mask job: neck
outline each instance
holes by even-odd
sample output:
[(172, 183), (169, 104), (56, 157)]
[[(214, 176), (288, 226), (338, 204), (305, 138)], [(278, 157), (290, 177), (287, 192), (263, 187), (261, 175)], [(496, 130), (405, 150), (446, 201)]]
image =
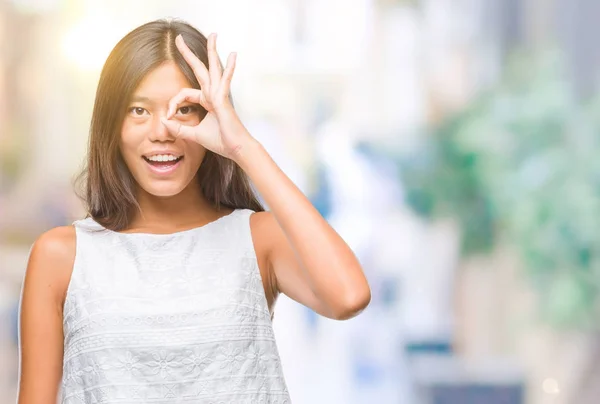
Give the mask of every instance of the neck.
[(161, 197), (150, 194), (142, 189), (138, 189), (137, 198), (141, 210), (136, 211), (129, 227), (128, 231), (150, 230), (151, 231), (178, 231), (204, 224), (213, 220), (222, 214), (204, 198), (198, 186), (191, 184), (178, 194), (167, 197)]

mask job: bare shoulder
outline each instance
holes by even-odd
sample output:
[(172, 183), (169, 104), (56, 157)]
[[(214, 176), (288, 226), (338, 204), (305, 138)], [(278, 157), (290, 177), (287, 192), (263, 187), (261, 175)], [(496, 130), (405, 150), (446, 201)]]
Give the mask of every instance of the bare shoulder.
[(73, 261), (75, 256), (76, 242), (76, 235), (74, 226), (62, 226), (51, 229), (40, 235), (33, 245), (31, 251), (30, 260), (37, 259), (42, 259), (56, 263)]
[(255, 251), (259, 260), (266, 257), (270, 248), (269, 243), (268, 245), (270, 229), (272, 227), (272, 223), (275, 219), (271, 213), (266, 211), (262, 212), (256, 212), (251, 214), (250, 219), (250, 224)]
[(255, 212), (250, 217), (250, 223), (252, 238), (265, 293), (269, 307), (272, 314), (274, 305), (278, 295), (274, 273), (269, 258), (270, 253), (273, 249), (275, 236), (273, 235), (279, 230), (279, 225), (275, 218), (271, 212)]
[(252, 213), (250, 219), (253, 232), (254, 231), (265, 232), (269, 232), (271, 227), (275, 224), (277, 224), (276, 220), (274, 216), (271, 212), (265, 211), (260, 212), (256, 212)]
[(256, 247), (260, 246), (268, 250), (276, 241), (280, 237), (284, 235), (274, 215), (271, 212), (266, 211), (262, 212), (256, 212), (251, 215), (250, 219), (250, 223), (255, 244)]
[(31, 287), (32, 289), (45, 288), (49, 288), (52, 295), (61, 303), (64, 298), (72, 271), (75, 258), (76, 248), (76, 234), (74, 226), (60, 226), (47, 231), (38, 237), (32, 246), (26, 271), (25, 282), (25, 287)]
[(63, 353), (63, 311), (64, 299), (72, 270), (75, 254), (75, 228), (70, 226), (53, 228), (39, 236), (32, 246), (28, 260), (22, 292), (19, 317), (20, 372), (18, 394), (18, 403), (45, 403), (56, 402), (62, 371)]

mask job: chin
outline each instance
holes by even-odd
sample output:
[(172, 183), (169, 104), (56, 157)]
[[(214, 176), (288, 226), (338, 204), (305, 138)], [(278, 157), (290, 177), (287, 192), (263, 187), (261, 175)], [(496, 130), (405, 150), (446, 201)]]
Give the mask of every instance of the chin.
[(186, 184), (182, 182), (167, 184), (168, 183), (160, 184), (154, 184), (156, 183), (146, 184), (142, 185), (141, 187), (144, 191), (150, 195), (157, 197), (166, 198), (175, 196), (179, 194), (186, 188)]

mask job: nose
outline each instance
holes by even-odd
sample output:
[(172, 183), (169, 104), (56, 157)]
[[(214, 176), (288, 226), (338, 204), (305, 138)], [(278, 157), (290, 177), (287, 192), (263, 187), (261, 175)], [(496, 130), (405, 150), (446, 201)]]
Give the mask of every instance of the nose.
[(149, 139), (153, 142), (166, 142), (171, 141), (171, 142), (175, 140), (175, 136), (170, 133), (166, 127), (161, 121), (161, 117), (166, 116), (166, 112), (165, 114), (157, 114), (153, 116), (151, 125), (152, 125), (150, 132)]

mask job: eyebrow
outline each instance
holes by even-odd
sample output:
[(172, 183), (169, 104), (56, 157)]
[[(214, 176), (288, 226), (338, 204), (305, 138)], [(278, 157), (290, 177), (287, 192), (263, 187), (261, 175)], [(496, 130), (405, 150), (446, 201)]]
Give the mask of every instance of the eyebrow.
[(131, 102), (140, 102), (151, 103), (151, 101), (148, 97), (136, 95), (132, 97)]

